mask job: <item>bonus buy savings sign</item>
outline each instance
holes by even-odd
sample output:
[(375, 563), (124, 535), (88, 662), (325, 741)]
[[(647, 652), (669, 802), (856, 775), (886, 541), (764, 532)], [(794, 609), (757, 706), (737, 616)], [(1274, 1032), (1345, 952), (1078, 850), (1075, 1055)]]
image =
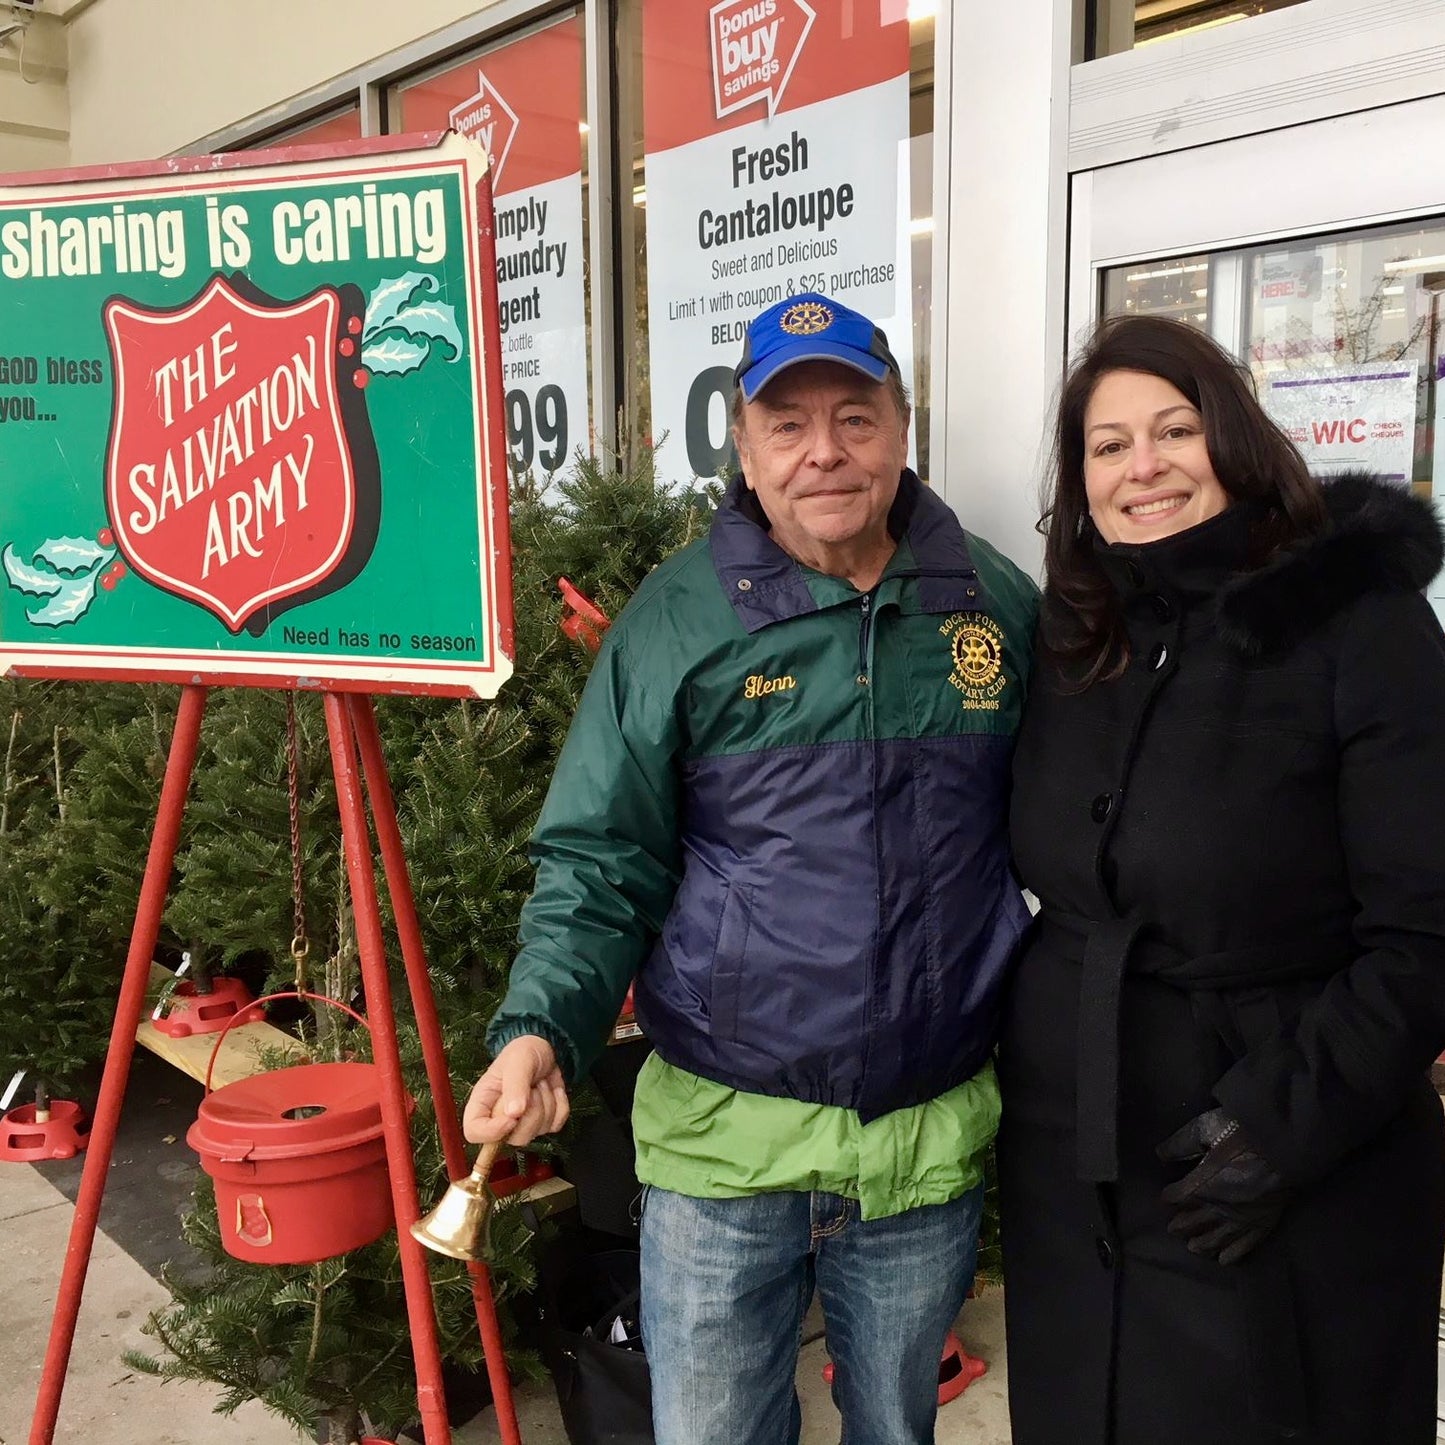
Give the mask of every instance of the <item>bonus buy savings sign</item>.
[(283, 152), (29, 179), (0, 187), (0, 666), (23, 675), (152, 678), (491, 696), (510, 673), (511, 610), (495, 271), (487, 158), (480, 148), (454, 136), (421, 148), (372, 143), (327, 151)]

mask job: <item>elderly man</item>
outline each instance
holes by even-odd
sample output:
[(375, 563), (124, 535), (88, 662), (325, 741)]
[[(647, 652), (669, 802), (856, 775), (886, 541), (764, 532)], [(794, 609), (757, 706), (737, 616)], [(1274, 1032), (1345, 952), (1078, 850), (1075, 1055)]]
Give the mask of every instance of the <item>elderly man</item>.
[(991, 1059), (999, 988), (1027, 912), (1009, 873), (1004, 804), (1037, 600), (1032, 583), (952, 514), (906, 467), (910, 408), (898, 365), (873, 322), (825, 295), (801, 294), (754, 318), (735, 374), (734, 437), (742, 467), (705, 537), (655, 569), (607, 635), (561, 756), (533, 843), (538, 871), (507, 996), (488, 1033), (495, 1058), (466, 1105), (467, 1136), (523, 1143), (566, 1120), (568, 1085), (589, 1069), (633, 979), (639, 1021), (655, 1049), (638, 1079), (633, 1118), (642, 1206), (642, 1323), (659, 1445), (787, 1445), (801, 1428), (794, 1382), (801, 1323), (815, 1287), (822, 1299), (845, 1438), (854, 1445), (932, 1441), (941, 1348), (972, 1277), (981, 1204), (981, 1161), (999, 1116)]

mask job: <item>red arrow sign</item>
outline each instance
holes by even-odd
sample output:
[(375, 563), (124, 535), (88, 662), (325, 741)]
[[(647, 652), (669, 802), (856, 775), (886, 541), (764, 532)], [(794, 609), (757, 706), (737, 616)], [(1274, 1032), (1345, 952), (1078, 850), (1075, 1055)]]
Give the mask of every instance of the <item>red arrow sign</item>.
[(488, 80), (484, 72), (478, 70), (478, 91), (450, 111), (451, 128), (464, 136), (477, 141), (486, 151), (493, 169), (492, 182), (494, 191), (500, 182), (505, 163), (517, 134), (520, 118)]

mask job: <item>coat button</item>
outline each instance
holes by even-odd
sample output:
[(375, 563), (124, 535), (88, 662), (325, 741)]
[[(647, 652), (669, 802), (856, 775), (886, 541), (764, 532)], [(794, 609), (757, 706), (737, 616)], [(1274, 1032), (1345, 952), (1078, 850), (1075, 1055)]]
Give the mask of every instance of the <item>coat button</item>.
[(1125, 563), (1125, 574), (1130, 584), (1137, 588), (1142, 588), (1146, 580), (1146, 576), (1143, 567), (1136, 561), (1130, 560)]
[(738, 581), (736, 585), (738, 590), (744, 592), (750, 591), (753, 585), (750, 579), (744, 578)]
[(1168, 647), (1162, 643), (1156, 643), (1149, 656), (1149, 666), (1152, 671), (1158, 671), (1164, 666), (1168, 659)]
[(1157, 594), (1150, 599), (1153, 610), (1160, 621), (1168, 622), (1174, 615), (1174, 606), (1167, 597)]
[(1093, 800), (1090, 808), (1091, 816), (1096, 823), (1102, 824), (1108, 817), (1114, 805), (1113, 793), (1105, 792), (1096, 796)]
[(1112, 1269), (1114, 1261), (1114, 1251), (1110, 1241), (1101, 1236), (1096, 1239), (1096, 1249), (1100, 1263), (1106, 1269)]

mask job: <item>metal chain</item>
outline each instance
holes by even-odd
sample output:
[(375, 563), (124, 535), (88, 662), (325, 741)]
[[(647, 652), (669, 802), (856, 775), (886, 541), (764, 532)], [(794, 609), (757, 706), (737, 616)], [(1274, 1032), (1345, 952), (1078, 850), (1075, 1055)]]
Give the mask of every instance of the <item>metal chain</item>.
[(296, 988), (304, 992), (308, 986), (307, 961), (309, 949), (306, 927), (300, 807), (300, 791), (296, 713), (294, 692), (287, 692), (285, 696), (286, 712), (286, 729), (285, 746), (287, 770), (289, 823), (292, 865), (293, 915), (294, 930), (291, 951), (295, 964)]

